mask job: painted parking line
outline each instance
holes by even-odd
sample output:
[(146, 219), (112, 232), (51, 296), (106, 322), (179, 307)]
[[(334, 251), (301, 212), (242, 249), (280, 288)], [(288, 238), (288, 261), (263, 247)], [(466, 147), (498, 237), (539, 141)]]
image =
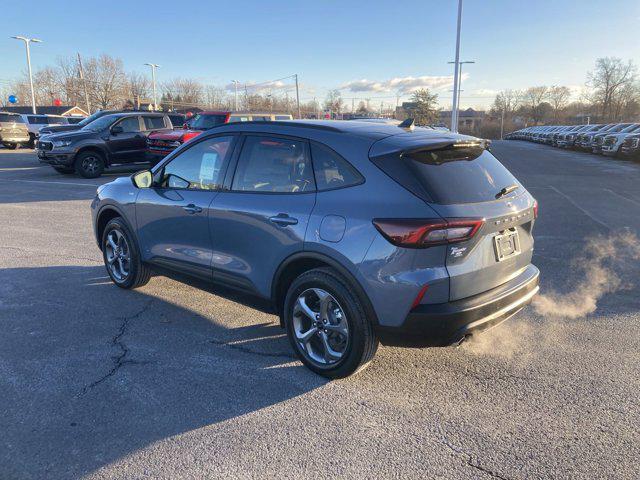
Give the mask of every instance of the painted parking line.
[(16, 179), (0, 179), (0, 181), (5, 182), (18, 182), (25, 183), (48, 184), (66, 185), (77, 186), (83, 186), (96, 188), (100, 186), (100, 184), (77, 183), (71, 182), (47, 181), (28, 180)]

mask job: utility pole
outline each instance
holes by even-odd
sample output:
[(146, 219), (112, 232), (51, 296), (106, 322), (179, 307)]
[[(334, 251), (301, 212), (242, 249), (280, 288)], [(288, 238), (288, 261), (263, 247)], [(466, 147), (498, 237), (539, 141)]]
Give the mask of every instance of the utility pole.
[(299, 89), (298, 78), (298, 74), (295, 74), (296, 97), (297, 104), (298, 118), (301, 119), (301, 112), (299, 94)]
[[(90, 105), (87, 87), (86, 80), (84, 76), (84, 72), (80, 54), (78, 52), (77, 54), (78, 61), (79, 67), (79, 72), (80, 78), (83, 83), (84, 92), (85, 100), (87, 111), (88, 114), (91, 115)], [(138, 99), (138, 105), (139, 103), (139, 97)]]
[(156, 80), (156, 69), (160, 67), (160, 65), (156, 64), (149, 63), (145, 63), (145, 65), (150, 66), (152, 71), (152, 81), (153, 91), (154, 111), (158, 110), (157, 109), (157, 101)]
[(504, 108), (504, 104), (501, 110), (501, 122), (500, 135), (500, 139), (503, 140), (504, 124), (504, 115), (505, 113)]
[(461, 25), (463, 0), (459, 0), (458, 3), (457, 28), (455, 56), (454, 79), (453, 98), (453, 103), (451, 115), (451, 130), (454, 134), (458, 132), (458, 105), (459, 73), (459, 61), (460, 47)]
[(38, 39), (34, 38), (29, 38), (22, 36), (14, 36), (10, 38), (24, 41), (26, 49), (26, 53), (28, 69), (30, 85), (31, 92), (32, 108), (32, 113), (36, 115), (36, 108), (35, 95), (33, 83), (31, 63), (30, 56), (30, 43), (42, 43), (42, 41)]
[(238, 80), (232, 80), (233, 84), (234, 82), (235, 92), (235, 111), (238, 111)]

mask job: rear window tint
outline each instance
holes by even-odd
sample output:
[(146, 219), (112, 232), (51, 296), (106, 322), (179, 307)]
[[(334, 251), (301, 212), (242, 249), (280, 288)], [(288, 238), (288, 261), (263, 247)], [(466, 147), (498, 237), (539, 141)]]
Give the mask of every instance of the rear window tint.
[(373, 162), (401, 185), (428, 201), (440, 204), (451, 204), (472, 203), (492, 201), (496, 199), (496, 195), (502, 188), (519, 184), (515, 178), (490, 152), (479, 146), (467, 146), (434, 150), (416, 150), (404, 153), (371, 158)]
[(0, 113), (0, 122), (7, 122), (24, 123), (23, 119), (18, 115), (13, 115)]

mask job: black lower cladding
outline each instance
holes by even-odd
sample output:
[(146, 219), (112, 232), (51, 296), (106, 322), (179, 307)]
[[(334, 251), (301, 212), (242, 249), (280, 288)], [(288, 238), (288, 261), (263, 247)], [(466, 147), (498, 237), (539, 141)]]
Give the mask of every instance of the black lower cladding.
[(502, 285), (481, 294), (451, 302), (439, 304), (421, 304), (410, 311), (403, 324), (397, 327), (378, 327), (377, 331), (380, 341), (386, 345), (414, 347), (445, 346), (457, 343), (469, 334), (484, 330), (500, 323), (516, 313), (529, 303), (537, 291), (539, 279), (539, 271), (534, 265), (530, 265), (516, 277)]
[(38, 153), (39, 162), (45, 164), (51, 165), (68, 166), (72, 166), (74, 162), (74, 154), (70, 153), (60, 154), (42, 153)]

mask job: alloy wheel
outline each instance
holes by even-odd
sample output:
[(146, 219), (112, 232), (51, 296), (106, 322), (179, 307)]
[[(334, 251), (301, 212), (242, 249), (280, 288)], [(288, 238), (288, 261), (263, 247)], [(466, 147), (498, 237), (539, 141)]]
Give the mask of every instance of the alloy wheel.
[(97, 157), (93, 156), (88, 156), (82, 159), (82, 169), (86, 172), (92, 174), (96, 173), (98, 170), (99, 160)]
[(107, 267), (114, 278), (119, 282), (125, 281), (129, 275), (131, 263), (130, 249), (127, 240), (120, 230), (114, 229), (107, 234), (105, 245), (105, 255)]
[(311, 361), (320, 366), (330, 366), (339, 362), (347, 352), (350, 340), (350, 334), (347, 319), (344, 311), (336, 299), (328, 292), (319, 288), (312, 288), (304, 291), (299, 295), (293, 307), (293, 328), (297, 344), (304, 355)]

